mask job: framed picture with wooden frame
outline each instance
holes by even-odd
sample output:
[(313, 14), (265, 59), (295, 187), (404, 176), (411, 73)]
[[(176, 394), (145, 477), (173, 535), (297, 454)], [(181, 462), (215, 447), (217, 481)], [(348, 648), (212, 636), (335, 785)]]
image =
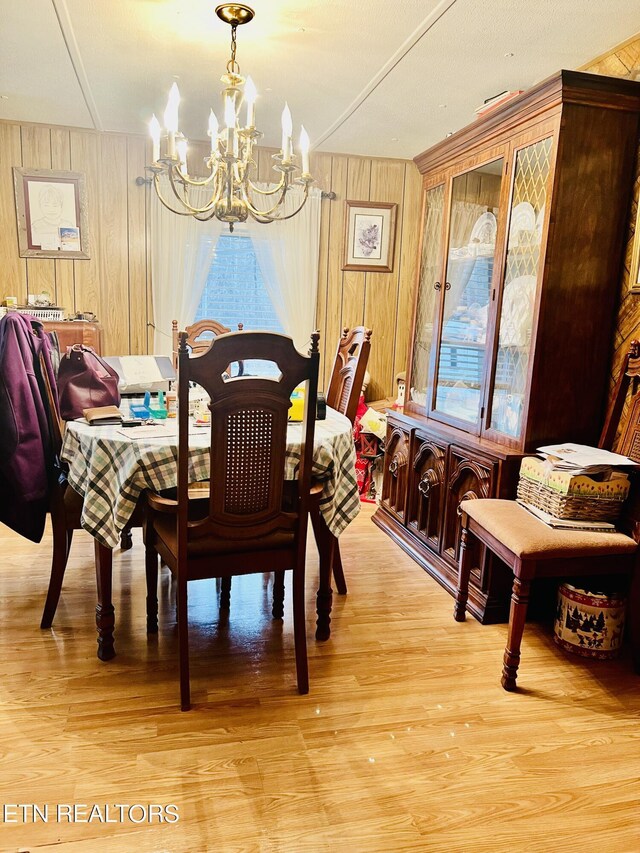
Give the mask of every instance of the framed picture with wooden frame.
[(19, 252), (20, 257), (38, 258), (89, 259), (90, 252), (86, 184), (84, 174), (77, 172), (13, 167), (17, 219)]
[(394, 259), (397, 203), (346, 200), (344, 250), (342, 270), (352, 271), (392, 272)]
[(634, 238), (631, 263), (629, 288), (630, 292), (640, 295), (640, 196), (638, 199)]

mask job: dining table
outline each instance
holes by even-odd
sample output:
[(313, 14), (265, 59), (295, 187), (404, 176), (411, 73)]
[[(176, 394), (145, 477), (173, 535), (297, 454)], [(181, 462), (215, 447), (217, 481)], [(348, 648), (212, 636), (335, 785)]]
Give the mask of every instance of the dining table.
[[(112, 591), (112, 552), (118, 546), (122, 532), (141, 515), (145, 489), (159, 492), (177, 487), (177, 420), (169, 419), (141, 427), (125, 428), (120, 425), (91, 425), (81, 419), (66, 424), (61, 456), (68, 465), (68, 483), (82, 498), (81, 526), (94, 537), (97, 589), (96, 622), (98, 637), (98, 659), (106, 661), (115, 657), (114, 633), (115, 619)], [(350, 420), (328, 407), (326, 418), (315, 423), (312, 478), (321, 485), (320, 516), (314, 527), (319, 556), (319, 581), (316, 599), (316, 639), (329, 639), (332, 604), (331, 571), (335, 545), (340, 535), (360, 511), (360, 503), (355, 471), (355, 450)], [(189, 469), (191, 482), (209, 480), (211, 430), (191, 420), (189, 430)], [(295, 480), (300, 460), (302, 425), (295, 421), (288, 424), (284, 479)]]

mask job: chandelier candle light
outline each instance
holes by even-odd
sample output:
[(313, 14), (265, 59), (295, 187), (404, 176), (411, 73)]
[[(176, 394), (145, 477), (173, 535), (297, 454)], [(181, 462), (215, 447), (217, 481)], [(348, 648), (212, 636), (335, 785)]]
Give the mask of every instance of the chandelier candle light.
[[(257, 140), (263, 135), (255, 126), (255, 104), (257, 92), (251, 77), (242, 78), (236, 58), (236, 31), (238, 26), (250, 22), (255, 14), (250, 7), (240, 4), (222, 4), (215, 11), (219, 18), (231, 26), (231, 56), (221, 80), (225, 87), (222, 92), (225, 127), (220, 129), (214, 110), (209, 114), (208, 135), (211, 140), (211, 152), (205, 163), (209, 173), (201, 179), (189, 176), (187, 168), (187, 140), (179, 130), (178, 115), (180, 96), (176, 82), (172, 85), (164, 115), (164, 135), (155, 114), (149, 124), (153, 146), (152, 150), (153, 164), (146, 168), (152, 172), (157, 195), (166, 208), (179, 215), (189, 215), (201, 220), (216, 218), (227, 223), (232, 232), (235, 223), (243, 222), (250, 216), (260, 223), (289, 219), (301, 210), (307, 199), (312, 178), (309, 171), (309, 138), (303, 126), (300, 135), (301, 175), (295, 180), (292, 174), (298, 170), (292, 144), (292, 115), (286, 102), (282, 115), (282, 144), (280, 152), (273, 156), (275, 171), (280, 174), (277, 184), (270, 190), (259, 189), (251, 180), (251, 172), (256, 167), (253, 150)], [(293, 184), (303, 187), (302, 200), (294, 211), (284, 215), (284, 198)], [(203, 206), (193, 205), (189, 199), (190, 187), (211, 187), (211, 195)], [(173, 194), (172, 205), (163, 196), (159, 177), (166, 175)], [(254, 205), (256, 195), (271, 197), (264, 211)], [(246, 124), (241, 126), (239, 117), (243, 103), (246, 107)]]

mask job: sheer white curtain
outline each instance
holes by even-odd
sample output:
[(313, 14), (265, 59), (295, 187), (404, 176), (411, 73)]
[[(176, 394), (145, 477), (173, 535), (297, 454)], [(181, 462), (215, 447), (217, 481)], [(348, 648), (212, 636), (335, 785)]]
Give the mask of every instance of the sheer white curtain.
[[(306, 204), (300, 212), (289, 220), (267, 224), (258, 223), (249, 217), (247, 225), (265, 286), (285, 333), (291, 337), (299, 350), (305, 351), (315, 324), (319, 255), (321, 200), (321, 190), (311, 187)], [(300, 203), (302, 196), (302, 188), (294, 187), (286, 195), (284, 205), (285, 215), (294, 211)], [(257, 195), (256, 206), (263, 211), (271, 207), (270, 197)], [(261, 189), (269, 188), (269, 184), (256, 184)]]
[[(190, 216), (181, 216), (164, 209), (156, 195), (152, 192), (150, 217), (151, 233), (151, 264), (154, 328), (154, 354), (171, 356), (172, 348), (172, 321), (177, 319), (180, 330), (193, 323), (212, 261), (217, 241), (223, 225), (215, 218), (206, 222), (199, 221)], [(205, 188), (193, 188), (189, 201), (195, 206), (203, 206), (210, 192)], [(162, 191), (164, 196), (170, 204), (172, 191), (167, 183)]]

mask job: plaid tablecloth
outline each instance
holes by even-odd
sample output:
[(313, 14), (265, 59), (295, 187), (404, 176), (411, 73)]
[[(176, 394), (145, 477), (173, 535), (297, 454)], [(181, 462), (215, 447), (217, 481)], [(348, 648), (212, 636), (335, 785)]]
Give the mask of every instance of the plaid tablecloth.
[[(177, 422), (171, 419), (163, 423), (174, 431), (174, 435), (135, 439), (118, 426), (92, 426), (80, 421), (67, 423), (61, 457), (69, 464), (68, 480), (72, 487), (84, 497), (81, 522), (83, 527), (103, 545), (113, 549), (118, 544), (121, 532), (131, 517), (141, 492), (147, 488), (159, 491), (177, 486)], [(355, 474), (355, 453), (350, 421), (330, 408), (325, 421), (316, 421), (313, 460), (313, 476), (324, 483), (320, 507), (329, 530), (337, 537), (358, 514), (360, 506)], [(189, 470), (191, 482), (209, 478), (210, 430), (194, 428), (189, 438), (190, 448)], [(295, 423), (288, 426), (285, 478), (295, 479), (300, 458), (301, 424)]]

